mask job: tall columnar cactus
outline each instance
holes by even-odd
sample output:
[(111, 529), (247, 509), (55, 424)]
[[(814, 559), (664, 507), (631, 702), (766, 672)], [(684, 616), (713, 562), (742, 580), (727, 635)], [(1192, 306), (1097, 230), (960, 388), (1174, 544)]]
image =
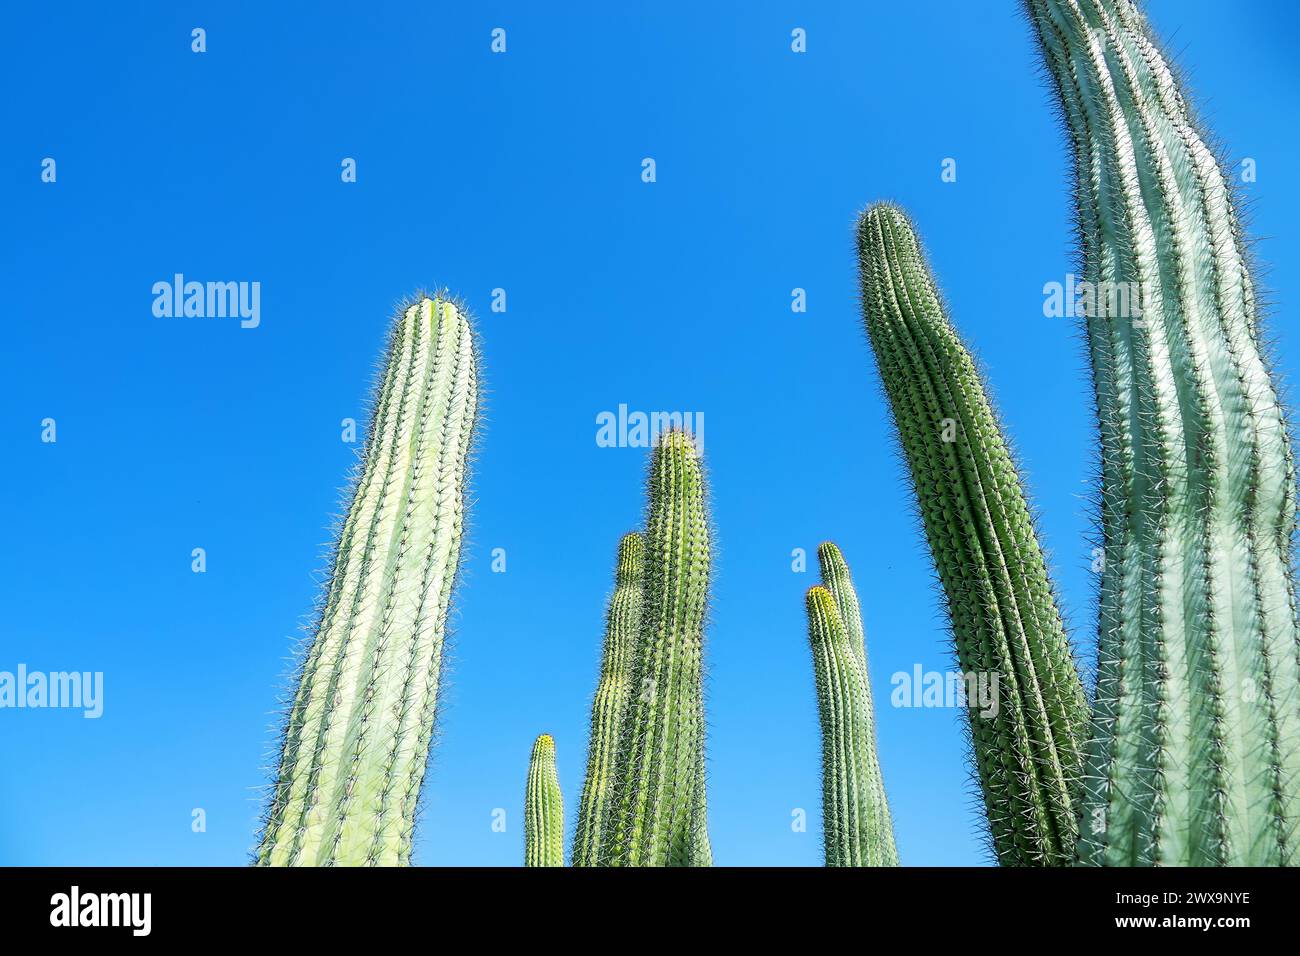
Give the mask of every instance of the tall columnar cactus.
[(1092, 308), (1085, 318), (1100, 425), (1104, 567), (1100, 591), (1100, 633), (1093, 733), (1087, 750), (1079, 858), (1083, 863), (1121, 865), (1277, 865), (1300, 861), (1300, 673), (1291, 554), (1296, 509), (1294, 471), (1284, 414), (1261, 347), (1256, 297), (1230, 189), (1141, 13), (1126, 0), (1029, 0), (1027, 7), (1062, 103), (1075, 153), (1078, 218), (1085, 278), (1108, 305), (1135, 287), (1137, 309)]
[(439, 297), (422, 297), (402, 310), (394, 324), (353, 497), (337, 543), (331, 579), (284, 731), (279, 772), (256, 861), (270, 865), (401, 865), (408, 864), (417, 803), (434, 724), (450, 594), (457, 570), (463, 530), (466, 465), (476, 419), (478, 391), (474, 337), (466, 317), (454, 303)]
[(598, 685), (592, 707), (591, 728), (587, 766), (572, 854), (573, 866), (598, 866), (602, 831), (608, 813), (620, 733), (627, 705), (631, 663), (636, 646), (641, 617), (644, 556), (644, 540), (641, 534), (633, 532), (624, 536), (619, 545), (615, 586), (607, 612), (605, 637)]
[(1077, 831), (1075, 804), (1087, 707), (1017, 472), (972, 359), (948, 322), (910, 222), (898, 208), (883, 203), (867, 210), (858, 226), (863, 304), (867, 328), (911, 477), (930, 548), (947, 599), (957, 657), (963, 672), (998, 688), (996, 712), (986, 716), (972, 704), (968, 711), (974, 755), (997, 860), (1010, 865), (1060, 864), (1072, 860)]
[(863, 632), (856, 594), (843, 557), (835, 545), (826, 541), (818, 550), (824, 584), (809, 589), (806, 600), (823, 745), (823, 821), (825, 861), (828, 866), (893, 866), (899, 863), (878, 756), (872, 700), (862, 638)]
[(619, 745), (618, 769), (599, 859), (602, 865), (623, 866), (707, 865), (711, 862), (706, 823), (702, 673), (703, 628), (708, 594), (710, 551), (704, 477), (697, 449), (688, 433), (676, 430), (663, 433), (653, 453), (648, 483), (649, 508), (645, 536), (644, 590), (640, 629), (632, 663), (632, 682)]
[(562, 795), (558, 779), (554, 740), (549, 734), (542, 734), (536, 739), (531, 752), (525, 796), (525, 867), (562, 867), (564, 863), (563, 839), (564, 833), (564, 817)]

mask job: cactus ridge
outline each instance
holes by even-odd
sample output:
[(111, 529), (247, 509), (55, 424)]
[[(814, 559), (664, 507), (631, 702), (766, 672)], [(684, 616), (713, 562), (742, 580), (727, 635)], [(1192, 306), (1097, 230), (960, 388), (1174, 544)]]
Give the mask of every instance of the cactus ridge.
[(1075, 800), (1087, 706), (1017, 471), (973, 359), (949, 323), (909, 219), (896, 206), (878, 203), (862, 215), (858, 235), (865, 320), (938, 575), (948, 603), (957, 658), (963, 672), (999, 680), (998, 713), (986, 718), (969, 706), (971, 739), (995, 854), (1000, 862), (1025, 865), (1069, 862), (1077, 834)]
[(558, 778), (554, 739), (548, 734), (541, 734), (535, 741), (531, 751), (525, 797), (525, 867), (562, 867), (564, 863), (564, 821), (563, 800)]
[(256, 859), (262, 865), (401, 865), (409, 863), (412, 834), (434, 721), (446, 634), (446, 620), (463, 537), (467, 464), (478, 412), (477, 354), (472, 330), (464, 311), (446, 299), (422, 295), (402, 307), (392, 329), (360, 469), (335, 551), (334, 564), (315, 636), (305, 657), (283, 736), (278, 774)]
[(620, 733), (629, 695), (631, 661), (635, 651), (641, 616), (644, 567), (644, 538), (639, 532), (625, 534), (619, 545), (615, 589), (609, 603), (599, 680), (592, 706), (590, 739), (584, 787), (581, 795), (578, 822), (573, 843), (572, 860), (573, 866), (596, 866), (599, 861), (602, 831), (608, 813)]
[(664, 431), (652, 455), (648, 481), (649, 506), (644, 541), (644, 584), (640, 627), (632, 663), (632, 681), (618, 749), (618, 769), (598, 862), (613, 866), (698, 866), (711, 864), (706, 815), (702, 673), (703, 630), (709, 586), (710, 540), (703, 469), (692, 437), (683, 430)]
[(1136, 284), (1138, 315), (1089, 314), (1085, 320), (1100, 428), (1101, 524), (1105, 563), (1099, 594), (1099, 648), (1093, 726), (1085, 763), (1079, 860), (1090, 865), (1284, 865), (1296, 863), (1300, 796), (1300, 634), (1297, 630), (1292, 554), (1296, 507), (1295, 474), (1286, 419), (1261, 344), (1257, 305), (1245, 244), (1230, 187), (1145, 19), (1132, 3), (1113, 0), (1028, 0), (1025, 6), (1056, 88), (1075, 155), (1077, 218), (1085, 278), (1096, 285)]
[(806, 600), (823, 744), (823, 822), (825, 861), (827, 866), (896, 866), (899, 860), (878, 756), (872, 699), (861, 639), (862, 629), (856, 594), (844, 559), (836, 546), (827, 541), (818, 550), (824, 583), (809, 589)]

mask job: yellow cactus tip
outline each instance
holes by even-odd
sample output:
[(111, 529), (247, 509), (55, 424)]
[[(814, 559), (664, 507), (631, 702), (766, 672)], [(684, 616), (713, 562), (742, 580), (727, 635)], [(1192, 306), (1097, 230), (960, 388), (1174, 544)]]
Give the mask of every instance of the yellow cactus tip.
[(658, 444), (661, 449), (668, 451), (688, 451), (693, 454), (696, 452), (695, 441), (689, 430), (683, 428), (675, 427), (659, 433)]

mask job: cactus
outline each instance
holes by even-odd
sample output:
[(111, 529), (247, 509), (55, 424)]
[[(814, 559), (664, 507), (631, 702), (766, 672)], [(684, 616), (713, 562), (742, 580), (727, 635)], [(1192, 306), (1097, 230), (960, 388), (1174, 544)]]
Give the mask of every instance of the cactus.
[[(1261, 346), (1257, 303), (1243, 234), (1227, 181), (1141, 13), (1125, 0), (1030, 0), (1025, 4), (1061, 101), (1075, 155), (1077, 215), (1085, 278), (1098, 303), (1084, 316), (1100, 426), (1101, 528), (1104, 547), (1093, 729), (1085, 760), (1079, 860), (1089, 865), (1294, 865), (1300, 858), (1300, 668), (1291, 547), (1295, 523), (1295, 477), (1284, 413)], [(1137, 303), (1121, 315), (1111, 305), (1135, 287)]]
[(878, 757), (873, 711), (858, 602), (847, 565), (837, 547), (828, 541), (818, 548), (824, 583), (809, 589), (806, 599), (823, 743), (823, 821), (825, 860), (827, 866), (896, 866), (899, 861)]
[(631, 662), (641, 618), (644, 541), (641, 533), (626, 534), (619, 544), (615, 588), (609, 603), (599, 681), (592, 707), (587, 768), (572, 852), (573, 866), (598, 865), (602, 830), (607, 815), (620, 731), (627, 704)]
[(863, 304), (867, 328), (912, 481), (929, 545), (947, 601), (958, 663), (967, 677), (998, 682), (997, 712), (986, 718), (969, 706), (971, 739), (996, 859), (1005, 864), (1059, 864), (1071, 861), (1077, 834), (1075, 799), (1088, 710), (1017, 472), (972, 359), (947, 320), (909, 220), (898, 208), (883, 203), (869, 209), (858, 224)]
[(477, 408), (477, 361), (473, 332), (461, 308), (439, 296), (423, 296), (403, 308), (395, 320), (373, 409), (373, 417), (313, 641), (305, 658), (283, 736), (278, 774), (256, 859), (262, 865), (405, 865), (409, 862), (417, 802), (434, 725), (450, 594), (457, 571), (464, 521), (464, 485)]
[[(818, 559), (822, 585), (831, 593), (850, 646), (861, 668), (864, 677), (869, 676), (865, 645), (865, 632), (862, 624), (860, 604), (848, 565), (837, 545), (827, 540), (818, 547)], [(868, 710), (873, 713), (869, 681), (866, 686)]]
[(549, 734), (542, 734), (536, 739), (531, 752), (525, 796), (525, 867), (562, 867), (564, 863), (563, 839), (564, 835), (564, 818), (562, 794), (558, 779), (554, 740)]
[(702, 467), (692, 437), (682, 430), (665, 431), (653, 452), (648, 483), (649, 508), (645, 536), (645, 559), (641, 622), (631, 666), (632, 681), (620, 737), (614, 787), (598, 860), (604, 866), (710, 865), (711, 861), (706, 818), (702, 676), (703, 627), (707, 601), (710, 559), (709, 532)]

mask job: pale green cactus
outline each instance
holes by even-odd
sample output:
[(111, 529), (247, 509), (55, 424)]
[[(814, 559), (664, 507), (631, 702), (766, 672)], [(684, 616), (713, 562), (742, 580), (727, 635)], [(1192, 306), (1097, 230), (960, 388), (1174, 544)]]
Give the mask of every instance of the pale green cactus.
[(401, 310), (393, 327), (360, 469), (336, 548), (334, 566), (313, 642), (305, 659), (283, 737), (278, 774), (256, 860), (263, 865), (408, 865), (416, 808), (434, 726), (450, 596), (457, 572), (464, 526), (466, 467), (477, 415), (477, 362), (474, 335), (462, 309), (441, 296), (421, 297)]
[(556, 764), (556, 752), (553, 738), (548, 734), (542, 734), (536, 739), (531, 752), (525, 796), (525, 867), (562, 867), (564, 863), (564, 818), (563, 803)]
[(648, 483), (649, 509), (644, 540), (644, 584), (640, 630), (631, 665), (632, 678), (619, 747), (614, 787), (598, 862), (613, 866), (703, 866), (712, 863), (706, 820), (702, 675), (703, 628), (709, 587), (710, 550), (704, 476), (698, 452), (690, 435), (677, 429), (663, 434), (653, 452)]
[(1295, 476), (1285, 415), (1263, 351), (1247, 249), (1228, 183), (1143, 15), (1128, 0), (1028, 0), (1027, 9), (1060, 97), (1074, 152), (1084, 276), (1097, 304), (1085, 318), (1100, 426), (1101, 518), (1105, 562), (1100, 585), (1100, 634), (1093, 728), (1085, 762), (1079, 858), (1083, 863), (1118, 865), (1285, 865), (1300, 862), (1300, 666), (1292, 558), (1295, 523)]

